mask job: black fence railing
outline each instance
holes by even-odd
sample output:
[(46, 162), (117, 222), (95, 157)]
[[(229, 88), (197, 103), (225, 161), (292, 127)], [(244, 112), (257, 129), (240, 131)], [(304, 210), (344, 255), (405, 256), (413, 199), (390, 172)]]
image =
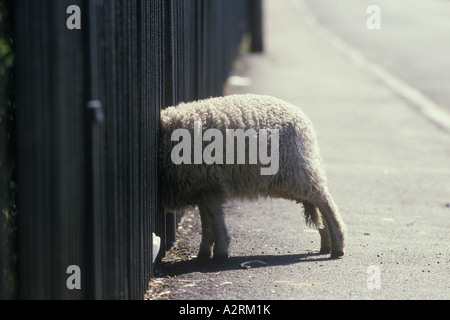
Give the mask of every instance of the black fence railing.
[(15, 284), (17, 280), (17, 218), (16, 195), (17, 191), (16, 176), (16, 147), (14, 131), (15, 118), (14, 87), (14, 70), (13, 29), (13, 2), (0, 1), (0, 299), (14, 296), (16, 292), (16, 288)]
[[(15, 22), (13, 27), (17, 116), (14, 125), (17, 133), (18, 215), (16, 281), (18, 285), (12, 298), (35, 299), (142, 299), (154, 269), (152, 258), (152, 232), (161, 237), (164, 252), (166, 229), (165, 217), (158, 202), (157, 154), (160, 109), (179, 102), (220, 95), (244, 33), (252, 30), (255, 51), (262, 51), (260, 19), (261, 11), (260, 0), (13, 0), (4, 0), (11, 5)], [(81, 29), (69, 29), (66, 24), (74, 12), (66, 9), (74, 5), (80, 8)], [(1, 279), (0, 298), (9, 298), (4, 289), (8, 280)], [(0, 254), (8, 251), (0, 243)]]

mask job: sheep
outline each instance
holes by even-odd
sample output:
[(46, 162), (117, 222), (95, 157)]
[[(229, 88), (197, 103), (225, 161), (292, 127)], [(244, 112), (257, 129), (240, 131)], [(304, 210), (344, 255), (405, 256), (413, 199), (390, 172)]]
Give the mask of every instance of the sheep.
[[(160, 117), (159, 173), (161, 188), (161, 203), (164, 211), (175, 211), (197, 206), (199, 210), (202, 227), (202, 237), (197, 258), (226, 259), (229, 255), (229, 246), (231, 239), (225, 223), (223, 204), (230, 199), (256, 200), (262, 197), (281, 198), (302, 203), (307, 224), (318, 229), (321, 240), (320, 254), (331, 254), (331, 258), (338, 258), (344, 255), (345, 227), (328, 189), (322, 160), (320, 156), (315, 132), (311, 123), (301, 109), (275, 97), (251, 94), (238, 94), (184, 103), (161, 110)], [(277, 153), (277, 159), (273, 158), (273, 172), (262, 174), (267, 164), (249, 155), (250, 149), (248, 142), (245, 146), (246, 155), (244, 163), (236, 161), (238, 147), (226, 154), (227, 150), (222, 151), (218, 148), (208, 157), (201, 159), (194, 154), (194, 162), (191, 153), (200, 147), (205, 151), (209, 141), (217, 147), (224, 146), (219, 140), (221, 134), (228, 139), (230, 133), (239, 129), (245, 130), (249, 133), (246, 141), (250, 141), (255, 133), (261, 137), (261, 130), (271, 131), (271, 136), (265, 135), (268, 152)], [(211, 156), (222, 160), (226, 158), (228, 162), (211, 163)], [(264, 139), (260, 139), (259, 150), (263, 145)], [(209, 129), (213, 133), (205, 138)], [(184, 149), (180, 146), (184, 142)]]

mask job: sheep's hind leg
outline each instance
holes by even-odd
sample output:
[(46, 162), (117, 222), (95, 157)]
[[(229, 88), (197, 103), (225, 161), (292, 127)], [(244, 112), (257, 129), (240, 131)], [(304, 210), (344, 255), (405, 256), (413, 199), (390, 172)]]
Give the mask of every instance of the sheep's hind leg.
[(320, 254), (329, 254), (331, 251), (331, 240), (328, 227), (326, 221), (320, 218), (320, 214), (318, 209), (315, 205), (310, 202), (306, 201), (297, 201), (299, 202), (303, 202), (305, 213), (306, 220), (309, 225), (313, 225), (318, 228), (321, 240)]
[(212, 225), (209, 212), (205, 206), (199, 206), (199, 210), (201, 219), (202, 231), (202, 237), (200, 245), (199, 252), (197, 256), (200, 259), (207, 259), (211, 257), (214, 241), (214, 237)]
[(231, 241), (231, 237), (229, 235), (225, 221), (225, 215), (223, 211), (222, 206), (219, 206), (213, 216), (214, 245), (213, 254), (214, 259), (221, 260), (227, 259), (229, 257), (229, 253), (228, 249)]
[(319, 254), (329, 254), (331, 251), (331, 240), (328, 227), (325, 220), (323, 220), (323, 228), (318, 229), (320, 235), (321, 241), (321, 246)]
[(316, 204), (320, 211), (322, 215), (326, 228), (322, 231), (325, 237), (325, 232), (328, 231), (329, 236), (331, 240), (331, 258), (338, 258), (344, 255), (344, 225), (338, 212), (337, 208), (333, 202), (330, 195), (319, 200)]
[(225, 222), (224, 213), (222, 208), (222, 204), (215, 203), (212, 201), (206, 204), (199, 205), (199, 208), (202, 219), (202, 241), (198, 257), (201, 258), (208, 258), (211, 254), (211, 248), (213, 244), (213, 258), (221, 260), (229, 257), (228, 247), (231, 240)]

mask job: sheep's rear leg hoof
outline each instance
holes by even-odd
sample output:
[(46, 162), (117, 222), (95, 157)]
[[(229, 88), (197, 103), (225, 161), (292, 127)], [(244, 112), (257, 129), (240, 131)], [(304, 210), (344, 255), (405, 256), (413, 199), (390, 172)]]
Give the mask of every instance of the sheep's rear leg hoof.
[(203, 259), (201, 260), (209, 259), (211, 256), (211, 250), (200, 250), (198, 254), (197, 255), (197, 259)]
[(229, 257), (229, 254), (227, 253), (215, 253), (213, 257), (213, 260), (218, 262), (222, 262), (226, 261)]
[(329, 247), (321, 247), (319, 254), (321, 255), (328, 254), (331, 252), (331, 248)]
[(215, 247), (213, 251), (213, 259), (216, 261), (224, 261), (229, 258), (229, 253), (227, 249), (225, 248), (217, 248)]
[(344, 254), (345, 253), (341, 250), (335, 250), (337, 251), (332, 251), (331, 254), (331, 259), (337, 259), (341, 258)]

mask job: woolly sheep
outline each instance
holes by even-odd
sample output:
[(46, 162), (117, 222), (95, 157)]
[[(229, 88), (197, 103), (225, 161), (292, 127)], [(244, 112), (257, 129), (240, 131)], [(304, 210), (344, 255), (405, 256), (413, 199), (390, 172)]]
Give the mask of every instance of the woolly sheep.
[[(175, 211), (189, 207), (198, 206), (202, 225), (202, 236), (198, 258), (209, 258), (212, 253), (214, 258), (223, 259), (229, 256), (228, 248), (231, 240), (224, 219), (223, 204), (230, 198), (255, 200), (261, 197), (282, 198), (302, 203), (307, 224), (317, 228), (321, 238), (320, 254), (327, 254), (331, 252), (331, 258), (338, 258), (344, 254), (344, 225), (328, 190), (322, 161), (320, 156), (314, 129), (310, 121), (299, 108), (274, 97), (248, 94), (246, 95), (233, 95), (185, 103), (161, 111), (159, 159), (159, 169), (162, 207), (167, 211)], [(180, 164), (174, 163), (173, 150), (182, 140), (173, 133), (179, 128), (195, 136), (198, 124), (201, 123), (201, 134), (210, 129), (214, 129), (226, 136), (230, 129), (254, 130), (259, 131), (266, 129), (272, 132), (278, 131), (278, 168), (275, 174), (261, 174), (265, 165), (260, 161), (250, 165), (248, 153), (245, 164), (218, 163), (208, 164), (188, 161)], [(273, 136), (266, 140), (268, 151), (276, 152)], [(203, 149), (213, 139), (204, 139), (201, 145)], [(246, 142), (246, 153), (250, 151)], [(187, 141), (189, 147), (192, 141)]]

